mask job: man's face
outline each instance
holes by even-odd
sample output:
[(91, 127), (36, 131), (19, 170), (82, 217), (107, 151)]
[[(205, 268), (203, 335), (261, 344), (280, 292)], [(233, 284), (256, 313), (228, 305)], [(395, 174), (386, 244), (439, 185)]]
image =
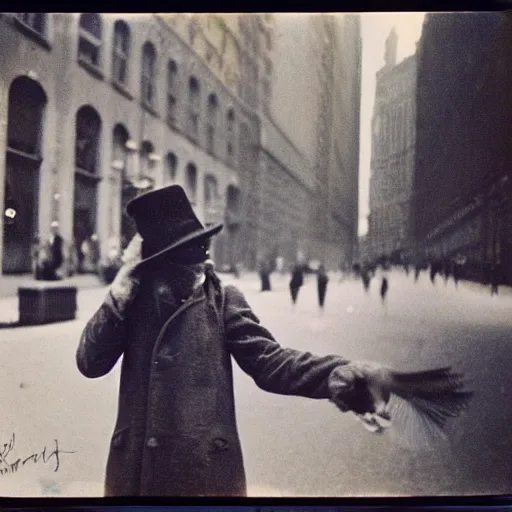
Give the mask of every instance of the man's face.
[(203, 239), (186, 244), (171, 251), (169, 257), (172, 262), (177, 264), (191, 266), (196, 266), (198, 265), (202, 267), (204, 263), (209, 257), (210, 239)]

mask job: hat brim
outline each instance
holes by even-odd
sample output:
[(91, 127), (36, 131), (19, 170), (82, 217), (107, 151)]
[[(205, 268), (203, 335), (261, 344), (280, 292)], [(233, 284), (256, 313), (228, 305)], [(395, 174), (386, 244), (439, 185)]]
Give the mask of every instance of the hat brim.
[(211, 237), (219, 233), (223, 229), (223, 224), (219, 224), (212, 227), (203, 229), (190, 233), (167, 247), (152, 255), (148, 257), (141, 260), (137, 265), (137, 266), (141, 265), (158, 257), (165, 253), (182, 246), (192, 241)]

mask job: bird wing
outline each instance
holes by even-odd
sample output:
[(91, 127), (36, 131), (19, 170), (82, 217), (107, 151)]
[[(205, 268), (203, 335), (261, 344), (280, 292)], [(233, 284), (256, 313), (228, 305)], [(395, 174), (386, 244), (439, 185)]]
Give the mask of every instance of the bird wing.
[(394, 426), (406, 443), (416, 446), (437, 438), (445, 438), (443, 430), (448, 419), (458, 417), (463, 410), (467, 408), (474, 393), (464, 388), (465, 384), (463, 374), (453, 373), (450, 367), (424, 371), (403, 373), (397, 372), (391, 372), (389, 410)]

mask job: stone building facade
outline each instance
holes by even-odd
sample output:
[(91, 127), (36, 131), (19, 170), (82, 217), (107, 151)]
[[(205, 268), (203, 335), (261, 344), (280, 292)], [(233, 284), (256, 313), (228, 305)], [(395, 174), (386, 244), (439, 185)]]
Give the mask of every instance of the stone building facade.
[[(330, 251), (330, 260), (339, 259), (341, 234), (333, 224), (329, 230), (311, 224), (310, 216), (318, 199), (315, 172), (324, 172), (316, 165), (318, 134), (323, 130), (333, 147), (338, 134), (332, 128), (319, 130), (318, 123), (332, 124), (333, 120), (318, 116), (317, 89), (308, 90), (312, 78), (316, 84), (326, 80), (315, 67), (317, 50), (308, 46), (323, 33), (331, 34), (326, 49), (328, 62), (340, 66), (339, 48), (345, 48), (332, 28), (332, 19), (320, 23), (305, 15), (295, 26), (295, 32), (277, 32), (280, 21), (269, 15), (254, 16), (128, 15), (81, 13), (2, 13), (0, 23), (0, 154), (0, 204), (16, 206), (16, 219), (1, 216), (0, 263), (5, 274), (30, 272), (33, 237), (48, 238), (51, 222), (58, 220), (68, 253), (96, 234), (102, 259), (126, 243), (135, 228), (123, 213), (127, 201), (143, 190), (173, 182), (183, 184), (200, 219), (206, 224), (224, 222), (225, 228), (216, 239), (212, 252), (219, 267), (239, 262), (253, 269), (259, 259), (281, 255), (292, 261), (300, 252), (308, 258), (323, 258)], [(335, 161), (331, 155), (322, 179), (343, 174), (353, 187), (357, 180), (357, 162), (337, 147)], [(299, 62), (290, 55), (296, 34), (307, 32), (298, 49), (310, 59), (292, 76), (287, 76), (286, 62)], [(357, 80), (359, 61), (351, 61), (346, 50), (343, 63), (349, 76), (356, 76), (351, 96), (343, 99), (347, 110), (350, 102), (359, 103)], [(358, 117), (352, 115), (342, 128), (358, 140)], [(342, 101), (332, 92), (323, 98), (324, 106)], [(361, 47), (357, 22), (351, 34), (356, 49)], [(326, 74), (334, 92), (335, 74)], [(306, 98), (310, 110), (300, 113)], [(332, 206), (340, 202), (332, 195)], [(347, 209), (354, 209), (353, 198)]]
[[(241, 188), (245, 175), (239, 172), (241, 162), (254, 161), (243, 168), (255, 167), (254, 156), (246, 148), (256, 147), (259, 136), (257, 116), (213, 74), (198, 54), (157, 16), (123, 17), (110, 15), (37, 14), (43, 18), (38, 25), (24, 14), (2, 14), (0, 36), (0, 117), (6, 129), (1, 130), (0, 150), (7, 157), (0, 160), (0, 201), (12, 199), (20, 206), (15, 224), (3, 226), (2, 267), (4, 273), (30, 272), (30, 248), (34, 235), (48, 236), (51, 222), (57, 219), (64, 239), (77, 245), (93, 234), (98, 234), (102, 255), (113, 245), (122, 245), (134, 230), (122, 213), (126, 202), (143, 188), (177, 182), (185, 187), (200, 219), (208, 225), (228, 218), (227, 227), (214, 246), (215, 257), (227, 259), (242, 246), (238, 230)], [(34, 102), (23, 101), (28, 95)], [(34, 141), (24, 141), (25, 135)]]
[(510, 170), (512, 166), (512, 147), (509, 128), (512, 124), (512, 105), (510, 101), (510, 91), (512, 87), (512, 18), (510, 13), (442, 13), (426, 15), (418, 52), (417, 135), (414, 183), (414, 214), (412, 226), (416, 244), (418, 258), (443, 259), (454, 259), (462, 263), (466, 277), (487, 282), (493, 272), (500, 282), (512, 283), (512, 192)]
[[(272, 97), (266, 119), (262, 126), (262, 145), (265, 155), (272, 155), (273, 162), (280, 162), (283, 169), (288, 169), (286, 180), (290, 188), (286, 192), (290, 206), (288, 217), (284, 230), (290, 242), (285, 244), (287, 253), (296, 252), (296, 257), (321, 260), (332, 268), (338, 268), (342, 260), (350, 264), (357, 241), (357, 225), (359, 158), (359, 120), (361, 53), (361, 36), (358, 16), (348, 15), (284, 15), (275, 15), (274, 25), (276, 33), (272, 55), (274, 75), (272, 79)], [(268, 207), (279, 212), (281, 198), (274, 194), (275, 200), (269, 199)], [(270, 165), (267, 169), (278, 170), (280, 166)]]
[(371, 258), (404, 254), (410, 250), (411, 240), (410, 226), (415, 147), (415, 134), (416, 56), (412, 55), (397, 64), (396, 59), (397, 36), (394, 28), (386, 41), (385, 65), (377, 74), (375, 103), (372, 124), (372, 146), (370, 188), (370, 207), (368, 241)]

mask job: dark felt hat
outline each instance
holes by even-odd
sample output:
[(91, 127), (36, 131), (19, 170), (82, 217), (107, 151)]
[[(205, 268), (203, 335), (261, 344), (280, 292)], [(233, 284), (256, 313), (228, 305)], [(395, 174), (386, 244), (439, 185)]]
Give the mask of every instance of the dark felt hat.
[(145, 193), (129, 202), (127, 206), (127, 213), (134, 219), (137, 229), (143, 240), (143, 246), (146, 250), (142, 262), (148, 261), (164, 253), (181, 247), (192, 242), (206, 239), (212, 237), (222, 229), (223, 225), (219, 224), (206, 229), (197, 218), (187, 197), (182, 187), (178, 185), (172, 185)]

